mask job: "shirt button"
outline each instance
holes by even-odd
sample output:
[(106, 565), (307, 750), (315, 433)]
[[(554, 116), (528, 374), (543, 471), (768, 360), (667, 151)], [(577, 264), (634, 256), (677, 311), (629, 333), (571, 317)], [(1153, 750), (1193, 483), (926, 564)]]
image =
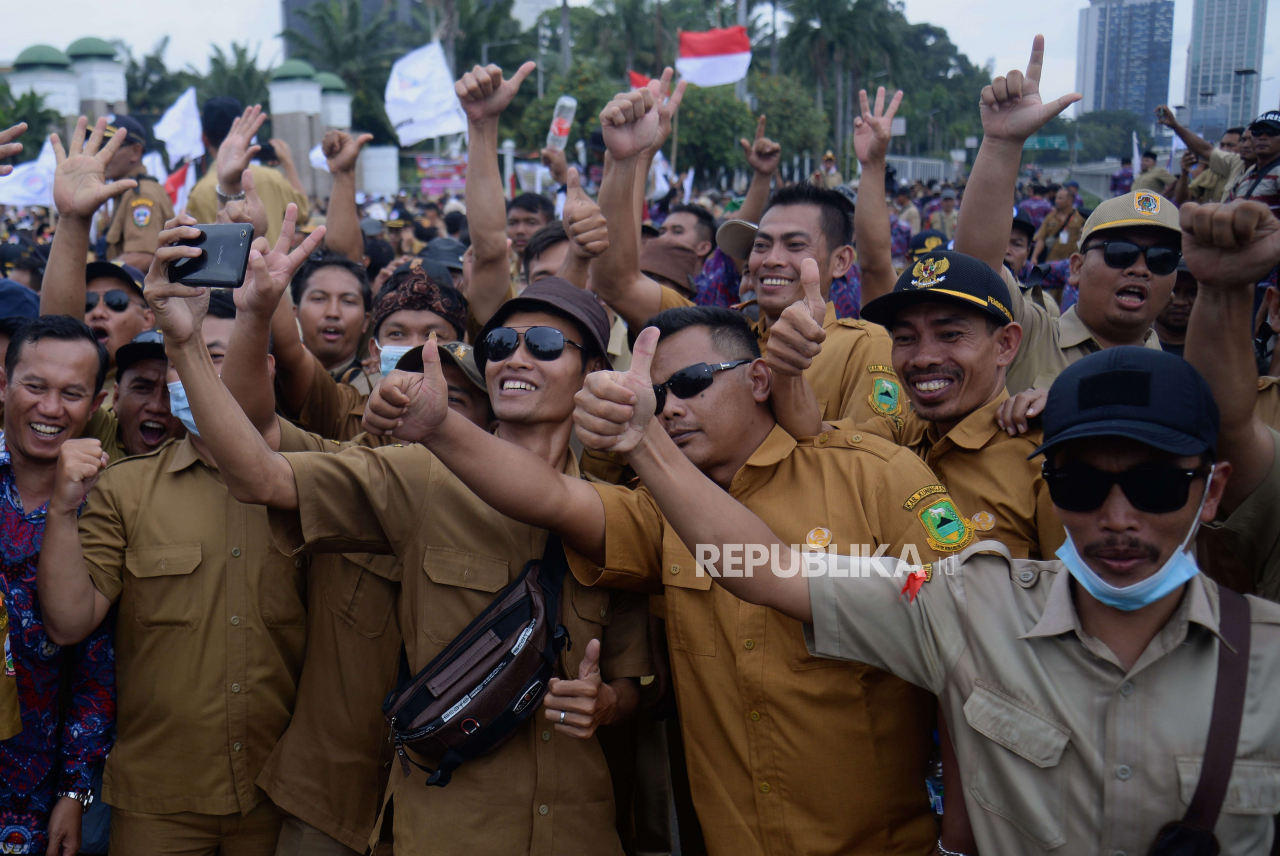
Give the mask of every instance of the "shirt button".
[(1131, 696), (1134, 691), (1134, 687), (1133, 683), (1129, 681), (1125, 681), (1120, 687), (1120, 693), (1125, 697)]
[(760, 791), (763, 793), (770, 793), (770, 785), (766, 782), (760, 784)]
[(1126, 781), (1132, 777), (1132, 769), (1127, 765), (1121, 765), (1116, 768), (1116, 777), (1122, 781)]
[(239, 752), (242, 748), (242, 744), (239, 742), (235, 742), (233, 745), (233, 752)]
[(230, 620), (230, 623), (234, 626), (238, 626), (240, 622), (239, 616), (233, 615)]
[(818, 436), (817, 441), (818, 445), (824, 445), (828, 443), (830, 439), (830, 435), (824, 432)]
[(855, 434), (850, 438), (853, 443), (858, 443), (862, 442), (863, 438), (861, 434)]
[(602, 619), (606, 618), (607, 614), (607, 607), (602, 607), (599, 612), (600, 618)]
[(751, 710), (749, 716), (752, 721), (759, 721), (761, 717), (760, 713), (755, 710)]
[(301, 559), (296, 559), (295, 562), (295, 568), (297, 569), (301, 569), (303, 563)]
[(1024, 570), (1018, 574), (1020, 581), (1025, 582), (1031, 582), (1034, 577), (1034, 572), (1028, 570)]
[(541, 736), (544, 742), (549, 742), (551, 738), (551, 735), (549, 731), (543, 731)]
[(545, 816), (549, 813), (549, 809), (547, 805), (543, 804), (545, 805), (540, 805), (538, 810), (540, 815)]
[(744, 643), (744, 647), (748, 650), (753, 650), (755, 646), (755, 641), (752, 639), (747, 639)]
[(238, 558), (241, 554), (241, 549), (237, 547), (233, 548), (231, 552), (233, 557)]
[(670, 566), (670, 573), (674, 575), (680, 573), (680, 567), (677, 563)]
[(232, 683), (231, 689), (233, 693), (239, 693), (241, 688), (239, 683)]

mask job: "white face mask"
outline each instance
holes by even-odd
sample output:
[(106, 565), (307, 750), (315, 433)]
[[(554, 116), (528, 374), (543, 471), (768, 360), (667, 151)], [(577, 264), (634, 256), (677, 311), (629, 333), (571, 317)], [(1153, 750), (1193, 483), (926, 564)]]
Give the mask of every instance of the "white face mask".
[(380, 370), (383, 375), (388, 374), (395, 369), (396, 365), (402, 357), (416, 346), (389, 345), (383, 345), (379, 342), (380, 354)]

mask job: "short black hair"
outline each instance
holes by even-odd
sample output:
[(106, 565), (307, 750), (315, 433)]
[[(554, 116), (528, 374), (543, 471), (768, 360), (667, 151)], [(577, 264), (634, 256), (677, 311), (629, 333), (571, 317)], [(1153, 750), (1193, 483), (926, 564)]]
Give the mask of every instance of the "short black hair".
[(418, 240), (424, 243), (428, 243), (436, 238), (440, 237), (438, 227), (427, 227), (415, 221), (412, 225), (414, 237)]
[(727, 359), (759, 359), (761, 355), (758, 339), (743, 313), (723, 307), (703, 306), (688, 306), (669, 309), (659, 313), (648, 320), (645, 326), (656, 327), (659, 331), (659, 341), (683, 330), (694, 327), (703, 327), (708, 329), (714, 347)]
[(235, 319), (237, 310), (230, 289), (219, 288), (210, 290), (210, 298), (207, 317), (229, 320)]
[(438, 203), (432, 201), (428, 201), (422, 206), (422, 211), (425, 212), (433, 210), (439, 213), (441, 209)]
[(820, 224), (830, 252), (853, 243), (853, 207), (842, 194), (805, 182), (784, 187), (774, 192), (761, 215), (761, 223), (765, 214), (774, 207), (789, 206), (816, 206), (821, 210)]
[(1238, 136), (1242, 136), (1245, 129), (1242, 127), (1233, 127), (1227, 129), (1223, 132), (1223, 136), (1230, 134), (1234, 134)]
[(553, 203), (546, 197), (540, 194), (526, 192), (518, 195), (507, 204), (507, 212), (516, 209), (527, 211), (545, 217), (548, 221), (555, 218), (555, 208)]
[(1121, 165), (1132, 165), (1132, 159), (1129, 157), (1123, 157), (1121, 160)]
[(377, 277), (379, 272), (396, 257), (396, 252), (389, 242), (382, 239), (365, 237), (364, 242), (364, 253), (369, 259), (369, 263), (366, 269), (367, 278), (371, 280)]
[(716, 227), (715, 218), (706, 208), (695, 204), (679, 204), (671, 207), (667, 216), (680, 213), (687, 213), (692, 215), (696, 218), (704, 240), (712, 242), (714, 250)]
[(1157, 154), (1153, 151), (1148, 150), (1143, 152), (1142, 155), (1143, 158), (1150, 158), (1157, 161), (1158, 157)]
[(457, 234), (464, 230), (467, 224), (466, 215), (459, 211), (454, 210), (444, 215), (444, 220), (446, 229), (449, 234)]
[(95, 380), (94, 395), (102, 390), (108, 369), (109, 357), (105, 346), (100, 343), (89, 328), (82, 320), (64, 315), (46, 315), (26, 320), (14, 333), (9, 343), (5, 356), (5, 370), (9, 380), (13, 378), (26, 346), (47, 339), (70, 342), (83, 340), (93, 345), (98, 355), (98, 369)]
[(243, 107), (238, 99), (228, 96), (215, 96), (206, 101), (201, 115), (202, 129), (205, 135), (213, 146), (220, 146), (228, 134), (234, 122), (243, 112)]
[(365, 310), (370, 312), (372, 301), (372, 294), (366, 271), (364, 266), (336, 253), (326, 253), (309, 257), (295, 274), (290, 286), (292, 298), (295, 306), (300, 305), (310, 279), (316, 272), (324, 268), (333, 267), (342, 268), (354, 276), (359, 283)]
[(552, 221), (540, 229), (531, 236), (527, 244), (522, 257), (523, 271), (527, 280), (530, 267), (533, 261), (553, 247), (570, 240), (568, 236), (562, 221), (557, 219)]

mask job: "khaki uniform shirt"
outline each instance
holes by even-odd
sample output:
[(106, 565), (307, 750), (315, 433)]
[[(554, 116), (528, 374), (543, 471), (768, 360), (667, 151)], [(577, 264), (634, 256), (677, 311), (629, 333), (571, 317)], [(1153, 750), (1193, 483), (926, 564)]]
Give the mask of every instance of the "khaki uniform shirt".
[(999, 540), (1017, 558), (1051, 558), (1065, 539), (1064, 529), (1053, 508), (1042, 474), (1040, 460), (1026, 460), (1042, 441), (1043, 433), (1038, 424), (1025, 434), (1011, 436), (997, 425), (994, 414), (1009, 396), (1003, 389), (996, 399), (973, 412), (940, 438), (937, 424), (924, 419), (908, 404), (904, 419), (872, 421), (861, 427), (879, 434), (881, 425), (892, 429), (889, 439), (910, 449), (927, 464), (950, 493), (961, 513), (969, 518), (977, 538)]
[(123, 445), (119, 422), (114, 412), (104, 403), (90, 418), (83, 434), (84, 438), (98, 439), (102, 443), (103, 449), (108, 455), (110, 463), (114, 463), (126, 457), (127, 453)]
[[(256, 780), (276, 806), (360, 853), (365, 850), (375, 824), (394, 755), (381, 705), (397, 679), (402, 638), (394, 609), (400, 590), (401, 568), (394, 556), (368, 553), (318, 553), (312, 556), (307, 581), (307, 646), (293, 716)], [(292, 447), (334, 453), (347, 446), (292, 429), (300, 438)], [(352, 444), (380, 443), (381, 438), (360, 435)]]
[[(305, 194), (298, 193), (278, 170), (260, 165), (250, 165), (256, 191), (265, 208), (268, 222), (266, 238), (273, 247), (279, 236), (288, 202), (296, 203), (298, 210), (296, 225), (304, 225), (309, 218), (309, 201)], [(196, 184), (189, 195), (187, 212), (201, 224), (214, 223), (218, 212), (218, 202), (216, 194), (217, 178), (216, 170), (211, 165), (209, 170)]]
[(1269, 427), (1276, 430), (1280, 430), (1280, 378), (1274, 377), (1258, 377), (1258, 395), (1255, 407), (1255, 414)]
[(175, 212), (167, 192), (161, 184), (153, 178), (139, 172), (129, 177), (137, 180), (139, 186), (126, 192), (116, 200), (111, 222), (106, 234), (108, 259), (114, 259), (124, 253), (155, 253), (159, 245), (159, 236), (166, 222), (174, 218)]
[(607, 347), (607, 354), (612, 370), (623, 372), (628, 371), (632, 360), (632, 353), (628, 338), (628, 327), (621, 317), (615, 315), (614, 321), (611, 325)]
[[(834, 304), (828, 302), (823, 324), (826, 336), (821, 350), (803, 376), (809, 383), (822, 411), (822, 420), (830, 422), (848, 419), (859, 422), (877, 417), (891, 417), (900, 414), (905, 403), (900, 386), (892, 367), (892, 340), (884, 328), (861, 319), (837, 318)], [(751, 324), (758, 337), (762, 354), (766, 351), (768, 335), (762, 316)]]
[(3, 593), (0, 591), (0, 741), (8, 739), (22, 731), (21, 714), (18, 695), (16, 677), (9, 674), (10, 654), (10, 645), (8, 637), (9, 627), (9, 620)]
[(1176, 179), (1168, 170), (1158, 164), (1151, 169), (1140, 172), (1134, 179), (1131, 189), (1134, 192), (1142, 190), (1154, 191), (1158, 194), (1162, 195), (1175, 183)]
[(1218, 201), (1225, 198), (1228, 190), (1235, 186), (1239, 179), (1249, 167), (1238, 154), (1215, 148), (1211, 153), (1209, 164), (1209, 171), (1223, 178), (1223, 189)]
[[(980, 853), (997, 854), (1053, 853), (1068, 856), (1147, 852), (1160, 827), (1183, 816), (1198, 782), (1214, 696), (1219, 639), (1217, 586), (1202, 573), (1192, 579), (1176, 612), (1127, 672), (1104, 644), (1083, 631), (1073, 601), (1071, 577), (1061, 562), (1029, 562), (982, 554), (936, 562), (913, 603), (899, 597), (900, 582), (894, 579), (810, 577), (814, 624), (804, 630), (813, 653), (875, 664), (939, 696), (964, 777), (964, 802)], [(1269, 853), (1274, 819), (1280, 805), (1280, 606), (1252, 599), (1252, 657), (1237, 757), (1215, 832), (1225, 856)]]
[[(275, 542), (291, 550), (360, 552), (395, 556), (403, 569), (398, 614), (411, 673), (421, 671), (530, 561), (542, 556), (548, 533), (507, 519), (477, 498), (424, 447), (414, 445), (285, 455), (295, 475), (300, 506), (296, 512), (271, 511)], [(391, 774), (389, 790), (394, 796), (394, 834), (397, 852), (445, 854), (620, 854), (609, 773), (597, 740), (579, 740), (555, 732), (539, 712), (498, 750), (462, 765), (447, 788), (426, 787), (424, 773), (404, 778), (396, 768)], [(589, 639), (600, 638), (603, 680), (650, 675), (646, 607), (641, 597), (583, 586), (566, 577), (562, 616), (574, 645), (562, 653), (558, 676), (576, 676)], [(570, 457), (568, 475), (578, 475), (577, 463)]]
[(921, 231), (921, 221), (920, 212), (914, 203), (909, 203), (896, 211), (899, 219), (910, 227), (913, 236)]
[[(1103, 349), (1079, 316), (1074, 305), (1055, 319), (1049, 311), (1032, 300), (1028, 300), (1012, 276), (1003, 265), (1001, 270), (1010, 293), (1013, 318), (1024, 328), (1022, 344), (1007, 373), (1006, 388), (1012, 396), (1029, 388), (1048, 388), (1060, 372), (1073, 362)], [(1160, 350), (1158, 336), (1153, 328), (1148, 330), (1143, 345), (1149, 348)]]
[(1055, 209), (1048, 214), (1035, 235), (1035, 241), (1044, 241), (1049, 248), (1046, 261), (1052, 262), (1070, 258), (1078, 250), (1080, 237), (1086, 219), (1074, 208), (1064, 217)]
[[(933, 744), (935, 699), (868, 665), (828, 663), (807, 654), (799, 623), (775, 611), (738, 600), (698, 570), (693, 557), (646, 491), (594, 484), (605, 506), (606, 558), (603, 568), (568, 550), (571, 570), (583, 582), (664, 594), (672, 671), (694, 802), (709, 853), (719, 856), (834, 854), (927, 854), (938, 833), (922, 781)], [(959, 549), (973, 538), (972, 527), (957, 515), (944, 489), (912, 453), (871, 434), (835, 431), (798, 441), (776, 426), (732, 481), (729, 493), (764, 519), (786, 542), (849, 553), (851, 544), (870, 554), (882, 545), (895, 560), (911, 544), (926, 562), (933, 553), (934, 532), (920, 522), (942, 509), (958, 520), (944, 535), (943, 550)]]
[(1210, 168), (1207, 168), (1189, 182), (1188, 187), (1189, 200), (1199, 203), (1212, 203), (1221, 202), (1225, 195), (1228, 184), (1228, 176), (1217, 173)]
[(1201, 566), (1217, 580), (1245, 593), (1254, 593), (1271, 601), (1280, 601), (1280, 435), (1275, 428), (1269, 428), (1277, 453), (1272, 468), (1263, 481), (1231, 515), (1202, 527), (1198, 543)]
[(362, 363), (357, 360), (342, 369), (330, 371), (330, 375), (335, 381), (350, 385), (360, 394), (367, 398), (383, 377), (380, 372), (372, 372), (366, 371)]
[(936, 231), (942, 232), (946, 237), (948, 241), (954, 239), (956, 227), (958, 222), (959, 210), (958, 207), (952, 211), (950, 215), (941, 210), (937, 210), (930, 215), (929, 222), (929, 228)]
[[(351, 440), (363, 433), (362, 416), (370, 393), (361, 391), (354, 384), (337, 381), (312, 354), (307, 354), (315, 362), (311, 386), (295, 420), (300, 427), (323, 438), (343, 442)], [(387, 438), (369, 436), (378, 445), (384, 445), (395, 441)], [(367, 377), (362, 373), (358, 377)]]
[[(266, 508), (234, 501), (217, 473), (188, 439), (170, 442), (154, 453), (125, 459), (104, 471), (80, 520), (80, 538), (87, 569), (97, 590), (120, 607), (116, 635), (119, 734), (104, 771), (103, 801), (123, 810), (150, 813), (246, 814), (266, 797), (253, 783), (280, 735), (289, 724), (306, 644), (306, 585), (304, 563), (272, 548)], [(287, 448), (291, 431), (283, 425), (282, 445)]]

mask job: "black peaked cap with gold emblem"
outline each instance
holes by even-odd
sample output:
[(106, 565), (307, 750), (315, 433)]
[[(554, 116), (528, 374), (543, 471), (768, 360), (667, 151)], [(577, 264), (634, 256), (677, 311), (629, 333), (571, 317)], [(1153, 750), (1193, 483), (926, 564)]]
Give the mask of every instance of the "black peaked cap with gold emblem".
[(981, 310), (1002, 325), (1013, 321), (1009, 291), (1002, 278), (983, 262), (973, 257), (953, 251), (933, 251), (921, 255), (899, 278), (892, 292), (875, 299), (862, 308), (861, 314), (863, 318), (889, 328), (898, 314), (906, 307), (926, 302), (941, 302)]

